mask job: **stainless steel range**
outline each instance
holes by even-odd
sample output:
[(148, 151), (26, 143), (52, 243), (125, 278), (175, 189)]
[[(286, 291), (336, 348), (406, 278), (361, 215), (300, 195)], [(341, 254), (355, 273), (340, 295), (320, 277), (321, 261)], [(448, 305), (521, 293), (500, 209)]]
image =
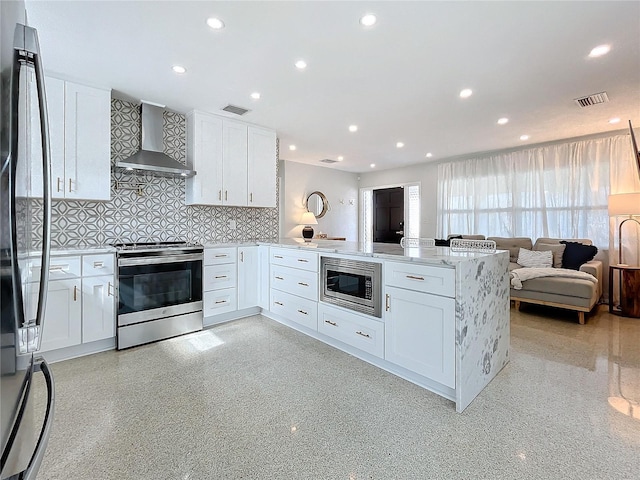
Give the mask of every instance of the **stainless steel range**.
[(203, 298), (202, 293), (203, 249), (201, 245), (184, 242), (145, 243), (116, 244), (118, 265), (117, 286), (118, 311), (117, 326), (117, 349), (123, 349), (203, 329)]

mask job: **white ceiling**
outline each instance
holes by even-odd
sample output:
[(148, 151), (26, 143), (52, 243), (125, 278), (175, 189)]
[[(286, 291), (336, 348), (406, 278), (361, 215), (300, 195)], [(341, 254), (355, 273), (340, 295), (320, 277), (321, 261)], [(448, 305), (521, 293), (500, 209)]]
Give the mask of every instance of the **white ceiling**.
[[(359, 2), (121, 1), (27, 1), (28, 21), (38, 29), (46, 69), (78, 81), (110, 87), (118, 97), (158, 102), (182, 114), (194, 109), (217, 113), (229, 103), (251, 109), (242, 120), (276, 129), (280, 140), (280, 158), (317, 165), (320, 159), (343, 156), (345, 160), (330, 167), (355, 172), (369, 171), (372, 162), (379, 170), (428, 161), (424, 154), (433, 152), (432, 161), (471, 153), (511, 148), (625, 128), (629, 119), (640, 127), (640, 2)], [(573, 99), (606, 90), (610, 102), (581, 109)], [(612, 52), (602, 58), (588, 58), (591, 48), (610, 43)], [(370, 11), (376, 14), (379, 22), (369, 29), (361, 26), (358, 18)], [(221, 31), (211, 30), (204, 21), (212, 15), (221, 18), (227, 26)], [(305, 71), (296, 70), (293, 63), (302, 57), (309, 64)], [(171, 67), (177, 64), (187, 67), (186, 75), (173, 74)], [(458, 97), (462, 88), (471, 88), (475, 93), (466, 100)], [(503, 115), (511, 119), (504, 127), (495, 123)], [(612, 116), (623, 120), (615, 126), (607, 123)], [(249, 95), (257, 90), (263, 97), (253, 101)], [(347, 131), (350, 124), (358, 124), (357, 133)], [(521, 134), (531, 135), (526, 143), (519, 139)], [(404, 142), (405, 148), (395, 148), (398, 141)]]

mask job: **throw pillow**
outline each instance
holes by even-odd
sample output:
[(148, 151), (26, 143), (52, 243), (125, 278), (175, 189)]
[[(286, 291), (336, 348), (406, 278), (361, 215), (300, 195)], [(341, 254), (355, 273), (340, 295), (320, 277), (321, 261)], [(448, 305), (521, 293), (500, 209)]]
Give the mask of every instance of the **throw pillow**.
[(562, 262), (563, 256), (566, 246), (563, 244), (540, 244), (536, 243), (534, 247), (534, 251), (551, 251), (553, 255), (553, 268), (562, 268)]
[(534, 251), (522, 248), (520, 248), (517, 263), (523, 267), (536, 268), (550, 268), (553, 263), (552, 251)]
[(566, 246), (563, 256), (562, 264), (564, 268), (568, 269), (579, 270), (581, 265), (593, 259), (598, 251), (597, 247), (590, 245), (585, 245), (578, 242), (564, 241), (559, 242)]
[(449, 240), (443, 239), (434, 239), (435, 241), (435, 246), (448, 247), (450, 246), (450, 244)]

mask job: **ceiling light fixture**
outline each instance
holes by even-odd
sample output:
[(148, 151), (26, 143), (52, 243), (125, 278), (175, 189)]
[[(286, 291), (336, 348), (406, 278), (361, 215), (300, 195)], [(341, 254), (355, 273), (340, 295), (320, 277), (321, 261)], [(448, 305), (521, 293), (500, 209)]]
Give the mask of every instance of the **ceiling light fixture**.
[(252, 99), (257, 100), (261, 98), (261, 94), (258, 92), (254, 92), (250, 95)]
[(426, 158), (430, 158), (434, 155), (430, 152), (426, 154)]
[(174, 65), (172, 68), (173, 71), (178, 74), (182, 74), (186, 73), (186, 68), (182, 66), (178, 65)]
[(289, 150), (294, 151), (298, 148), (294, 145), (289, 145)]
[(610, 45), (603, 44), (593, 48), (589, 54), (589, 57), (594, 58), (599, 57), (605, 55), (609, 52), (611, 48)]
[(468, 89), (465, 89), (461, 90), (459, 96), (462, 98), (467, 98), (471, 96), (473, 92), (472, 90), (467, 88)]
[(369, 27), (374, 25), (377, 21), (377, 17), (373, 14), (366, 14), (360, 18), (360, 24), (366, 27)]
[(497, 123), (500, 125), (504, 125), (508, 123), (509, 121), (509, 119), (505, 117), (501, 117), (503, 118), (498, 119)]
[(358, 126), (356, 125), (350, 125), (348, 128), (350, 132), (356, 132), (358, 130)]
[(616, 124), (620, 122), (622, 120), (618, 117), (615, 117), (608, 120), (608, 123), (612, 124)]
[(525, 134), (524, 134), (519, 137), (521, 139), (519, 140), (525, 141), (529, 139), (530, 137), (529, 135)]
[(306, 68), (307, 67), (307, 63), (303, 60), (299, 60), (295, 62), (296, 69), (297, 68), (301, 70)]
[(209, 27), (215, 30), (219, 30), (224, 28), (225, 25), (223, 21), (215, 17), (209, 17), (206, 22)]
[(375, 168), (376, 164), (375, 163), (371, 163), (370, 166), (371, 168)]
[(342, 156), (338, 156), (337, 159), (339, 161), (343, 161), (344, 159), (344, 157)]
[(401, 148), (404, 147), (404, 143), (402, 142), (397, 142), (396, 145), (397, 148)]

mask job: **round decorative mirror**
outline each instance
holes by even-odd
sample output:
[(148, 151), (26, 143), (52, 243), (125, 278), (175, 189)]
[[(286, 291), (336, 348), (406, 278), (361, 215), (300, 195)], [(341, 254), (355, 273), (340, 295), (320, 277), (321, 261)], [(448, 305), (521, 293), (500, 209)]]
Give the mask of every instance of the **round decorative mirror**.
[(318, 191), (314, 191), (307, 197), (306, 201), (306, 205), (307, 211), (314, 213), (316, 218), (321, 218), (325, 215), (328, 210), (329, 206), (328, 201), (326, 197), (323, 193)]

